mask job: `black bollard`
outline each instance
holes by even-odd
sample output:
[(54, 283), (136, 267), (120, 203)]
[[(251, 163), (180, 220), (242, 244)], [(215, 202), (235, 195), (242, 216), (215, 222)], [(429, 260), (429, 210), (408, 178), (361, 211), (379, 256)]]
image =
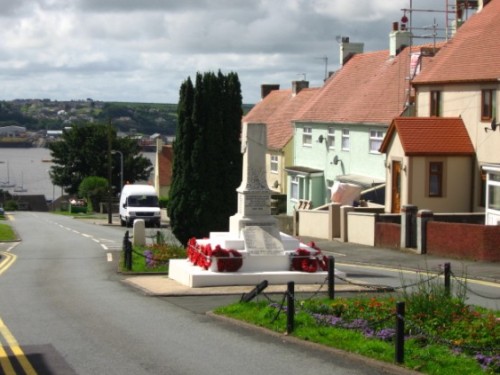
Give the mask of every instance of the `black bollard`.
[(451, 278), (451, 267), (450, 263), (445, 263), (444, 266), (444, 283), (446, 295), (449, 297), (450, 296)]
[(294, 282), (288, 282), (287, 287), (287, 334), (291, 334), (293, 332), (294, 328), (294, 313), (295, 315), (294, 300), (295, 296), (294, 295)]
[(396, 305), (396, 326), (395, 349), (395, 361), (400, 364), (404, 363), (404, 326), (405, 306), (405, 302), (398, 302)]
[(334, 272), (335, 264), (335, 260), (333, 256), (329, 256), (328, 259), (328, 294), (330, 299), (335, 299), (334, 282), (334, 276), (335, 278)]

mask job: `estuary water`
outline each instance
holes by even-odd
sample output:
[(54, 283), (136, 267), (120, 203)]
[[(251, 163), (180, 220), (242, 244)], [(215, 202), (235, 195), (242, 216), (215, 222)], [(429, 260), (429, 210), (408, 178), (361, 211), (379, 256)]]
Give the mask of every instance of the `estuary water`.
[[(45, 195), (46, 200), (54, 200), (62, 195), (61, 187), (53, 186), (49, 176), (50, 167), (52, 166), (50, 152), (47, 148), (0, 148), (0, 189), (6, 190), (15, 195)], [(154, 166), (155, 163), (155, 152), (149, 152), (142, 155), (150, 159)], [(11, 187), (2, 187), (3, 184), (14, 185)]]

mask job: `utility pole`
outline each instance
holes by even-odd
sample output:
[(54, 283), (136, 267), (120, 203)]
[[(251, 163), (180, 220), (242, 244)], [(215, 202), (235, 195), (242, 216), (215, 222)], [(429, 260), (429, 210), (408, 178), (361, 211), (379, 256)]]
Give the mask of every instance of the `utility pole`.
[(112, 148), (111, 131), (112, 127), (111, 124), (111, 120), (109, 121), (108, 130), (108, 145), (107, 149), (108, 169), (108, 205), (107, 209), (108, 213), (108, 224), (112, 224), (112, 187), (111, 189), (112, 183), (112, 167), (111, 152)]

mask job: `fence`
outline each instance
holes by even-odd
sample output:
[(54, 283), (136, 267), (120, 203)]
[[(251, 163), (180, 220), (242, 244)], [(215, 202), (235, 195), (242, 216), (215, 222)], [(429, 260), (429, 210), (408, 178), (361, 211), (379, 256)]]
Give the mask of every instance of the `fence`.
[[(435, 342), (446, 346), (453, 350), (460, 349), (469, 353), (493, 353), (490, 357), (482, 354), (475, 357), (479, 361), (485, 358), (490, 358), (486, 362), (500, 367), (500, 357), (494, 355), (500, 351), (500, 347), (470, 345), (456, 340), (445, 339), (433, 333), (426, 332), (426, 328), (406, 314), (406, 302), (400, 301), (395, 302), (393, 313), (389, 313), (379, 320), (367, 321), (369, 320), (356, 319), (349, 321), (330, 313), (332, 304), (321, 306), (314, 311), (308, 311), (305, 305), (304, 300), (300, 301), (296, 298), (294, 282), (289, 282), (280, 302), (274, 301), (264, 293), (268, 283), (264, 281), (249, 293), (242, 296), (241, 301), (247, 302), (261, 294), (270, 301), (269, 306), (277, 310), (271, 321), (274, 325), (281, 313), (286, 313), (286, 334), (292, 334), (295, 329), (295, 317), (297, 313), (305, 313), (313, 317), (319, 324), (338, 328), (355, 330), (363, 332), (365, 336), (394, 342), (394, 363), (403, 364), (405, 360), (405, 341), (416, 337), (423, 342)], [(477, 295), (483, 298), (500, 300), (499, 296), (487, 296), (478, 293), (469, 288), (463, 279), (453, 274), (450, 264), (446, 263), (442, 270), (412, 284), (408, 284), (398, 287), (393, 287), (381, 285), (370, 285), (354, 283), (346, 279), (334, 275), (334, 257), (329, 257), (328, 277), (324, 281), (328, 283), (328, 295), (331, 300), (335, 299), (334, 279), (339, 279), (344, 282), (355, 285), (361, 285), (381, 293), (388, 292), (392, 293), (410, 288), (418, 288), (422, 285), (428, 285), (431, 281), (443, 278), (443, 285), (445, 296), (453, 298), (453, 281), (458, 289)], [(319, 290), (307, 299), (312, 299), (319, 294), (324, 284), (317, 289)]]

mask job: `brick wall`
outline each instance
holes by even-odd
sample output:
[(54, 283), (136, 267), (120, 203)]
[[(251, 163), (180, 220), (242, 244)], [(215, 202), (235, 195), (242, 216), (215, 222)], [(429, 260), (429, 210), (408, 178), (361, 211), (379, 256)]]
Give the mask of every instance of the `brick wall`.
[(500, 261), (500, 226), (492, 226), (468, 224), (436, 222), (430, 221), (427, 225), (427, 253), (433, 255), (437, 255), (462, 259), (485, 261)]
[(400, 224), (377, 222), (375, 225), (375, 247), (392, 248), (400, 248), (401, 240), (401, 228)]

